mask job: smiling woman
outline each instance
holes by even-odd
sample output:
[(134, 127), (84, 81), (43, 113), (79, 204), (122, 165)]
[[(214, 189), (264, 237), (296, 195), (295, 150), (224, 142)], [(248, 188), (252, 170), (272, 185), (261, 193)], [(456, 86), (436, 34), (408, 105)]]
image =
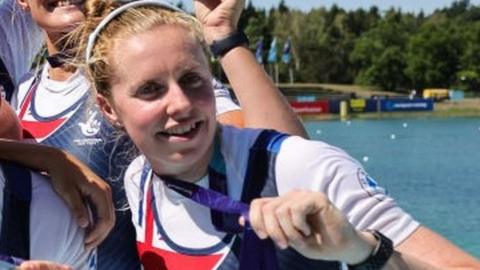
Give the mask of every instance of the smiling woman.
[[(124, 127), (132, 140), (145, 155), (159, 157), (153, 168), (168, 175), (174, 175), (183, 179), (195, 180), (202, 176), (205, 164), (196, 163), (205, 163), (211, 151), (208, 142), (213, 140), (216, 125), (215, 110), (212, 87), (212, 78), (208, 70), (208, 63), (201, 45), (188, 30), (181, 26), (164, 25), (133, 36), (115, 44), (112, 56), (114, 69), (112, 76), (116, 78), (109, 89), (100, 89), (104, 91), (109, 90), (111, 99), (106, 99), (101, 93), (97, 97), (103, 110), (111, 122), (115, 122)], [(138, 17), (144, 24), (148, 24), (145, 19), (153, 16)], [(156, 42), (158, 36), (165, 38), (168, 42)], [(130, 66), (136, 66), (136, 70), (130, 70)], [(199, 168), (197, 172), (191, 168)], [(152, 10), (152, 15), (158, 13)]]

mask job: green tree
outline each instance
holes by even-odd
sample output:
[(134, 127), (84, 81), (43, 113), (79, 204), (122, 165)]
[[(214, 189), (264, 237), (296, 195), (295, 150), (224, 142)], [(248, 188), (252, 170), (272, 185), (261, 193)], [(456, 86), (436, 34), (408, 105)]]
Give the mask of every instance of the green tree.
[(392, 9), (388, 11), (384, 18), (378, 24), (363, 35), (356, 42), (355, 47), (350, 57), (350, 59), (357, 69), (358, 72), (355, 81), (360, 84), (378, 86), (386, 90), (397, 91), (403, 90), (406, 86), (408, 79), (404, 72), (406, 65), (405, 56), (404, 52), (411, 32), (414, 31), (416, 22), (412, 16), (404, 16), (398, 11)]
[(464, 49), (462, 54), (460, 58), (460, 65), (461, 69), (457, 73), (457, 82), (454, 86), (462, 89), (471, 91), (480, 92), (480, 22), (474, 22), (476, 23), (466, 24), (462, 26), (462, 40), (464, 44)]
[(463, 46), (459, 27), (450, 19), (434, 17), (431, 21), (426, 23), (421, 27), (419, 32), (411, 37), (409, 42), (407, 56), (406, 54), (407, 64), (406, 73), (409, 77), (411, 82), (416, 89), (422, 89), (428, 87), (439, 87), (448, 88), (457, 81), (457, 72), (461, 69), (460, 58)]

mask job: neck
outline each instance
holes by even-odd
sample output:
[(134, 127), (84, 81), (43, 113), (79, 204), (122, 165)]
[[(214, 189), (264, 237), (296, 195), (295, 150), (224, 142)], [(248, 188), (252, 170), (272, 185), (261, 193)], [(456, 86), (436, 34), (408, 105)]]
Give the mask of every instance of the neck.
[[(181, 171), (174, 173), (168, 174), (162, 173), (158, 173), (158, 175), (165, 175), (186, 182), (195, 183), (201, 180), (204, 176), (208, 174), (208, 168), (213, 152), (213, 145), (207, 152), (201, 160), (190, 166), (188, 168), (186, 171)], [(157, 170), (153, 168), (156, 173), (162, 170)]]
[[(58, 81), (64, 81), (70, 78), (76, 70), (74, 66), (66, 64), (56, 67), (52, 67), (48, 70), (50, 79)], [(62, 38), (55, 35), (48, 35), (46, 43), (48, 53), (50, 56), (61, 53), (63, 48), (62, 42), (60, 42)]]
[(214, 151), (214, 146), (213, 142), (211, 146), (208, 150), (199, 161), (189, 166), (185, 169), (181, 168), (186, 166), (184, 165), (176, 169), (174, 164), (168, 164), (157, 166), (155, 166), (155, 161), (150, 161), (153, 170), (156, 174), (160, 176), (164, 176), (191, 183), (195, 183), (201, 180), (204, 176), (208, 174), (208, 168)]

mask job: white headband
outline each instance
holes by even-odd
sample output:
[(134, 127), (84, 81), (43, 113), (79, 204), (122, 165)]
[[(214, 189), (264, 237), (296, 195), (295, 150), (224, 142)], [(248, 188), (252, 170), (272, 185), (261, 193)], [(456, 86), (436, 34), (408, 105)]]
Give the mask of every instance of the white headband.
[(90, 62), (91, 58), (92, 51), (97, 38), (99, 34), (108, 23), (127, 9), (139, 6), (148, 5), (154, 5), (158, 6), (175, 11), (185, 13), (183, 10), (163, 0), (140, 0), (136, 1), (132, 1), (117, 8), (107, 15), (97, 26), (93, 32), (89, 35), (85, 55), (85, 59), (87, 64)]

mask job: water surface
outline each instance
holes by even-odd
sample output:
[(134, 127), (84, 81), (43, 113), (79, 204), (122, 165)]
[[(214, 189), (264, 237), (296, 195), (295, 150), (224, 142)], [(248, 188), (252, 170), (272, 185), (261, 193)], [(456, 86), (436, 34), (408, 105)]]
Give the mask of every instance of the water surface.
[(390, 195), (396, 199), (399, 204), (421, 222), (444, 236), (480, 259), (480, 119), (472, 118), (448, 118), (446, 119), (404, 119), (333, 121), (306, 122), (306, 128), (313, 139), (324, 141), (344, 149), (363, 164), (370, 175), (389, 191)]

